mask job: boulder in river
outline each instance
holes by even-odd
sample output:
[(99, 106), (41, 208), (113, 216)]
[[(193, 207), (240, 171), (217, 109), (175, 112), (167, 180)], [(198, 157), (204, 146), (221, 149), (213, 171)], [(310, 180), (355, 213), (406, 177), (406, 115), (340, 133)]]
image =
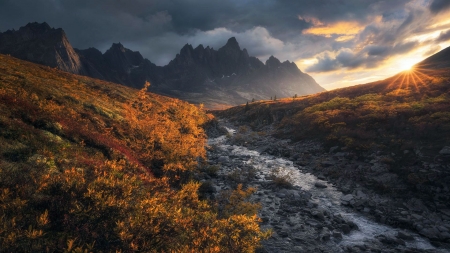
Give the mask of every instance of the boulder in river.
[(440, 150), (439, 154), (444, 155), (450, 155), (450, 146), (446, 146)]
[(320, 188), (327, 188), (327, 185), (324, 184), (320, 182), (316, 182), (315, 185), (315, 187)]

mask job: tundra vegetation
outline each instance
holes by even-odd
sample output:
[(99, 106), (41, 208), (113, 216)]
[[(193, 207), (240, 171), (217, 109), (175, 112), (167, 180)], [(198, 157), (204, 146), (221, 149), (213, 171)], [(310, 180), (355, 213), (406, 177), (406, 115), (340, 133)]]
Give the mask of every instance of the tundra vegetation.
[(449, 185), (446, 177), (432, 170), (422, 172), (415, 170), (417, 164), (436, 162), (449, 163), (449, 157), (441, 154), (441, 150), (450, 143), (450, 68), (429, 69), (425, 66), (418, 65), (414, 68), (387, 79), (368, 84), (334, 90), (313, 95), (255, 102), (250, 104), (245, 108), (241, 106), (214, 113), (240, 125), (250, 126), (254, 131), (274, 129), (269, 133), (277, 137), (297, 141), (313, 140), (319, 141), (327, 151), (332, 147), (338, 147), (343, 151), (354, 153), (356, 159), (365, 159), (369, 154), (376, 153), (385, 154), (384, 163), (389, 164), (390, 171), (398, 175), (413, 188), (430, 183)]
[(260, 241), (269, 236), (269, 231), (261, 231), (257, 215), (258, 205), (246, 200), (255, 189), (245, 189), (240, 185), (233, 191), (223, 193), (222, 202), (213, 202), (200, 199), (198, 193), (200, 183), (193, 181), (193, 175), (205, 158), (205, 135), (202, 126), (213, 117), (193, 105), (174, 99), (145, 92), (146, 87), (140, 91), (110, 83), (66, 73), (47, 67), (18, 60), (8, 56), (0, 55), (0, 247), (4, 252), (252, 252), (260, 245)]

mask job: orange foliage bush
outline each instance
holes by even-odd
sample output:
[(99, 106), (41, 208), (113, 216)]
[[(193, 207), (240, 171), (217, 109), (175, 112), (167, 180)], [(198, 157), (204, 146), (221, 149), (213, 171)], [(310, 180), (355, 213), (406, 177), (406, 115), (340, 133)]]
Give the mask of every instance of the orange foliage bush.
[[(198, 194), (199, 183), (190, 181), (190, 174), (194, 173), (200, 161), (205, 158), (205, 135), (201, 126), (211, 117), (193, 105), (177, 100), (145, 92), (145, 88), (139, 91), (122, 86), (74, 75), (0, 55), (0, 165), (0, 249), (5, 252), (252, 252), (269, 233), (260, 231), (255, 208), (248, 212), (227, 211), (228, 216), (220, 216), (215, 205), (199, 199)], [(235, 193), (242, 197), (235, 203), (248, 205), (240, 188)]]

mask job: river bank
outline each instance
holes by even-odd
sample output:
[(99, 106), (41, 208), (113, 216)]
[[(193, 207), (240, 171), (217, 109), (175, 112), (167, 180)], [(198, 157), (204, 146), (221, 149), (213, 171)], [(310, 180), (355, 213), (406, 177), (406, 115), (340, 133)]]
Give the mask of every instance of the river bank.
[[(209, 139), (208, 164), (219, 168), (215, 173), (207, 174), (201, 179), (210, 186), (210, 194), (212, 198), (220, 191), (233, 188), (239, 183), (258, 188), (257, 192), (253, 195), (252, 200), (261, 203), (262, 229), (272, 229), (274, 233), (270, 239), (264, 242), (262, 252), (449, 252), (446, 242), (430, 242), (429, 238), (405, 227), (392, 228), (390, 212), (391, 200), (373, 193), (352, 180), (344, 180), (340, 177), (334, 178), (329, 175), (331, 170), (316, 170), (319, 168), (338, 168), (343, 164), (355, 165), (341, 152), (324, 152), (318, 143), (310, 142), (298, 143), (291, 145), (288, 141), (275, 139), (263, 133), (256, 133), (246, 129), (238, 129), (238, 134), (229, 123), (222, 122), (228, 129), (228, 135)], [(401, 214), (415, 218), (413, 211), (404, 208)], [(442, 221), (442, 232), (437, 228), (439, 236), (448, 229)], [(426, 219), (436, 218), (430, 215)], [(414, 208), (421, 207), (416, 204)]]

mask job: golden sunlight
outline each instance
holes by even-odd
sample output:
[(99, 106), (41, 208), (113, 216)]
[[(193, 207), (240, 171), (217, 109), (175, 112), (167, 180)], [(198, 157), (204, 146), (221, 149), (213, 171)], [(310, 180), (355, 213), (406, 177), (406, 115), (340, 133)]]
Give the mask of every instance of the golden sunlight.
[(340, 21), (342, 22), (337, 22), (332, 24), (316, 26), (310, 28), (303, 31), (303, 34), (311, 34), (325, 36), (330, 36), (335, 34), (340, 35), (354, 35), (358, 33), (365, 28), (361, 25), (357, 22)]
[(407, 63), (403, 63), (399, 65), (399, 69), (402, 71), (410, 71), (414, 65), (414, 63), (410, 63), (406, 62)]
[(409, 89), (412, 91), (420, 92), (422, 86), (426, 86), (435, 79), (427, 74), (428, 70), (417, 67), (413, 67), (411, 66), (408, 71), (404, 71), (399, 74), (391, 81), (387, 87), (387, 89), (393, 88), (395, 87), (397, 94), (407, 89)]
[(419, 61), (419, 59), (408, 57), (404, 57), (406, 58), (401, 58), (401, 59), (394, 62), (394, 68), (400, 71), (406, 71), (411, 70), (414, 65)]

